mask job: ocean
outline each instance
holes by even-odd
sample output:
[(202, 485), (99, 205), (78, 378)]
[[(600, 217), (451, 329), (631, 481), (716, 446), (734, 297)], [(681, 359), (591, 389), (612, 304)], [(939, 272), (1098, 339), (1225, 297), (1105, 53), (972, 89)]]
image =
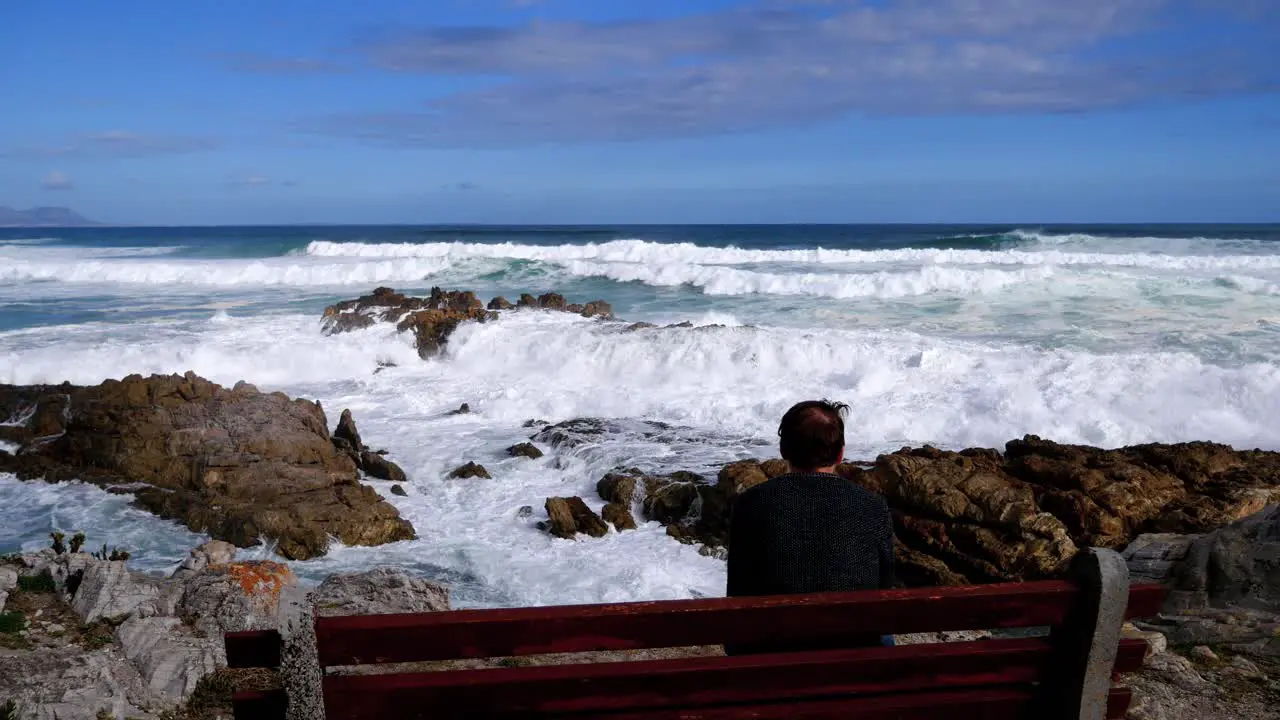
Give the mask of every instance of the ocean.
[[(992, 447), (1029, 433), (1064, 442), (1104, 446), (1201, 440), (1280, 450), (1280, 225), (914, 226), (714, 226), (590, 227), (315, 227), (0, 229), (0, 383), (92, 383), (133, 374), (194, 372), (223, 384), (242, 381), (322, 402), (333, 424), (342, 408), (351, 408), (367, 443), (386, 450), (410, 475), (408, 497), (391, 496), (387, 483), (373, 483), (418, 529), (419, 540), (376, 548), (338, 547), (325, 558), (292, 564), (303, 579), (390, 563), (449, 583), (457, 606), (482, 607), (715, 596), (724, 594), (725, 564), (669, 539), (656, 523), (600, 539), (558, 540), (533, 527), (548, 495), (580, 495), (598, 509), (594, 483), (613, 466), (709, 472), (731, 459), (775, 456), (776, 420), (797, 400), (827, 396), (850, 404), (847, 457), (866, 460), (903, 446)], [(436, 287), (475, 290), (482, 298), (557, 291), (576, 303), (605, 298), (621, 319), (693, 326), (621, 334), (616, 327), (563, 313), (513, 312), (495, 322), (461, 327), (442, 358), (420, 361), (409, 338), (386, 326), (325, 338), (318, 322), (325, 305), (366, 294), (380, 284), (414, 294)], [(88, 485), (24, 483), (0, 474), (0, 553), (43, 546), (51, 529), (84, 530), (95, 541), (126, 546), (140, 569), (169, 570), (202, 538)], [(525, 420), (616, 418), (622, 431), (536, 461), (506, 457), (502, 449), (528, 437)], [(466, 461), (481, 462), (495, 475), (492, 481), (447, 481), (446, 472)], [(662, 420), (671, 429), (657, 435), (625, 429), (637, 420)], [(463, 402), (475, 412), (450, 415)]]

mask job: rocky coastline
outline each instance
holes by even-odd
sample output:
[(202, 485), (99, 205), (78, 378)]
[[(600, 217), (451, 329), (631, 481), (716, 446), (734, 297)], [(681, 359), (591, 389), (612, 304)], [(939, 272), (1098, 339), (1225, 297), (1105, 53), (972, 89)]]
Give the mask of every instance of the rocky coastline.
[[(143, 575), (107, 553), (80, 553), (85, 540), (0, 560), (0, 719), (8, 701), (20, 718), (224, 718), (230, 690), (279, 682), (269, 673), (226, 672), (222, 633), (279, 626), (282, 598), (302, 594), (349, 613), (447, 610), (449, 590), (390, 568), (328, 578), (319, 588), (303, 588), (285, 564), (235, 561), (236, 550), (268, 541), (284, 560), (305, 560), (326, 554), (332, 537), (347, 545), (376, 545), (414, 539), (416, 530), (366, 480), (389, 481), (392, 495), (426, 482), (503, 482), (473, 460), (440, 478), (411, 478), (382, 451), (364, 444), (351, 411), (342, 410), (332, 430), (321, 404), (240, 384), (227, 388), (190, 374), (132, 376), (95, 385), (0, 386), (0, 470), (28, 481), (82, 481), (134, 497), (139, 506), (215, 539), (195, 550), (168, 578)], [(1079, 548), (1094, 546), (1122, 550), (1135, 579), (1165, 583), (1171, 590), (1164, 614), (1127, 628), (1157, 648), (1133, 683), (1139, 698), (1129, 716), (1146, 720), (1267, 717), (1280, 700), (1280, 453), (1202, 442), (1142, 445), (1113, 449), (1061, 444), (1029, 435), (996, 448), (909, 448), (837, 467), (837, 474), (884, 497), (894, 516), (898, 580), (905, 586), (951, 585), (1056, 578)], [(724, 558), (735, 497), (790, 470), (781, 458), (737, 460), (712, 470), (655, 473), (621, 466), (599, 478), (594, 495), (530, 498), (517, 517), (564, 541), (583, 542), (656, 522), (672, 539)], [(504, 312), (568, 312), (616, 326), (618, 332), (651, 331), (652, 326), (618, 320), (607, 302), (570, 303), (558, 293), (482, 302), (474, 292), (434, 289), (423, 299), (379, 287), (373, 294), (327, 307), (320, 322), (324, 334), (352, 332), (385, 322), (410, 335), (423, 360), (447, 351), (449, 337), (465, 322), (490, 322)], [(527, 441), (494, 450), (494, 456), (536, 459), (605, 438), (616, 429), (609, 419), (577, 418), (552, 424), (529, 420)]]
[(228, 389), (188, 372), (182, 376), (132, 376), (91, 386), (0, 386), (0, 439), (17, 447), (13, 453), (0, 449), (0, 470), (27, 480), (54, 482), (76, 479), (134, 496), (142, 508), (239, 547), (251, 547), (267, 539), (285, 559), (306, 559), (325, 554), (332, 536), (349, 545), (376, 545), (414, 538), (414, 528), (371, 488), (361, 483), (361, 473), (388, 479), (404, 476), (399, 468), (360, 443), (351, 414), (346, 412), (333, 435), (320, 404), (275, 393), (264, 393), (244, 382)]

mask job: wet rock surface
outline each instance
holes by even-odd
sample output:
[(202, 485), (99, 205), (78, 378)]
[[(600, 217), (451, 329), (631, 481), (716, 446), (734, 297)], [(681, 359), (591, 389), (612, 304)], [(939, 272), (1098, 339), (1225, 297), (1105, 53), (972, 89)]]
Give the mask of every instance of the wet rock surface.
[[(1192, 540), (1176, 540), (1171, 548), (1160, 536), (1204, 533), (1255, 513), (1280, 496), (1280, 453), (1236, 450), (1211, 443), (1139, 446), (1110, 450), (1059, 444), (1031, 436), (1009, 442), (1004, 451), (976, 448), (953, 453), (924, 446), (883, 455), (867, 465), (847, 463), (836, 468), (839, 475), (884, 497), (894, 515), (898, 580), (908, 585), (938, 585), (1029, 580), (1058, 577), (1079, 547), (1094, 546), (1121, 549), (1145, 534), (1150, 536), (1129, 554), (1142, 559), (1144, 572), (1165, 575), (1192, 552)], [(736, 496), (789, 470), (784, 460), (738, 461), (723, 466), (714, 481), (691, 473), (647, 474), (636, 469), (615, 471), (601, 479), (596, 490), (605, 502), (639, 507), (645, 519), (663, 523), (677, 540), (715, 548), (726, 546), (732, 506)], [(1215, 577), (1265, 565), (1277, 550), (1260, 539), (1278, 532), (1267, 521), (1253, 520), (1249, 528), (1199, 541), (1197, 557), (1214, 558), (1193, 584), (1207, 585)], [(612, 421), (579, 419), (544, 427), (534, 438), (558, 447), (580, 447), (618, 429)], [(644, 431), (661, 434), (666, 426), (655, 424)]]
[(145, 509), (241, 547), (256, 545), (263, 537), (276, 541), (278, 552), (290, 559), (307, 559), (326, 553), (330, 535), (349, 545), (376, 545), (414, 537), (413, 527), (371, 489), (360, 483), (357, 463), (359, 436), (347, 413), (331, 438), (323, 410), (316, 403), (261, 391), (243, 382), (229, 389), (189, 373), (181, 376), (133, 376), (92, 386), (0, 386), (0, 418), (10, 419), (9, 436), (22, 438), (19, 453), (0, 455), (0, 471), (16, 473), (21, 479), (55, 481), (78, 479), (106, 486), (136, 486), (136, 500)]
[(427, 359), (443, 352), (451, 336), (463, 322), (484, 322), (498, 318), (498, 312), (513, 309), (537, 309), (570, 312), (584, 316), (613, 319), (612, 307), (604, 300), (595, 300), (582, 305), (570, 304), (559, 293), (549, 293), (536, 297), (524, 293), (514, 306), (503, 297), (496, 297), (486, 305), (471, 291), (447, 291), (437, 287), (432, 288), (428, 297), (407, 296), (388, 287), (379, 287), (370, 295), (338, 303), (324, 309), (321, 328), (328, 335), (364, 329), (379, 323), (394, 324), (399, 332), (412, 333), (420, 356)]

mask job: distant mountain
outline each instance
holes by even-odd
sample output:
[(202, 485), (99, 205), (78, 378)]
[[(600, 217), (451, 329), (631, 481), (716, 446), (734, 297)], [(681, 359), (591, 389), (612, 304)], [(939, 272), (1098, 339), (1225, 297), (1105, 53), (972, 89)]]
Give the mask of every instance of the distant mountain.
[(69, 208), (48, 206), (44, 207), (38, 207), (27, 210), (17, 210), (0, 205), (0, 227), (79, 227), (94, 226), (102, 224), (83, 217)]

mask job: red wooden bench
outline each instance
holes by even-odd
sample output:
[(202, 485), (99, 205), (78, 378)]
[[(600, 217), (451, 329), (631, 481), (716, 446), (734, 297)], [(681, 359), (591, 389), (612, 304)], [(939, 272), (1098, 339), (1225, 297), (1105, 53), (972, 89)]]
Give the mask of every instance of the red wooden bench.
[[(476, 718), (480, 717), (653, 719), (806, 718), (1121, 718), (1130, 703), (1129, 689), (1113, 686), (1113, 678), (1141, 667), (1146, 642), (1118, 638), (1122, 619), (1157, 615), (1164, 592), (1159, 586), (1130, 586), (1115, 552), (1089, 550), (1078, 557), (1072, 580), (974, 586), (787, 596), (458, 611), (427, 614), (314, 618), (314, 638), (323, 700), (302, 698), (306, 680), (280, 691), (239, 693), (234, 700), (236, 720), (284, 717), (291, 701), (290, 718)], [(725, 644), (839, 642), (842, 637), (943, 631), (1051, 627), (1049, 634), (1023, 638), (677, 659), (355, 675), (332, 672), (343, 666)], [(225, 647), (230, 667), (274, 667), (290, 663), (279, 633), (272, 631), (228, 634)]]

